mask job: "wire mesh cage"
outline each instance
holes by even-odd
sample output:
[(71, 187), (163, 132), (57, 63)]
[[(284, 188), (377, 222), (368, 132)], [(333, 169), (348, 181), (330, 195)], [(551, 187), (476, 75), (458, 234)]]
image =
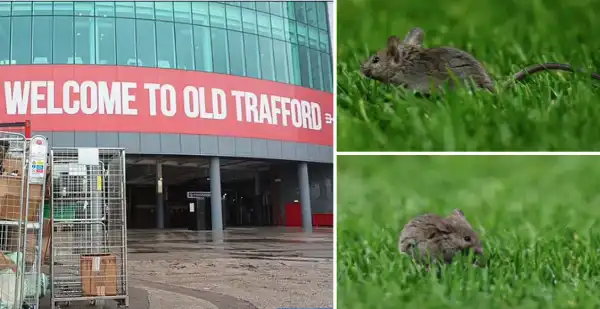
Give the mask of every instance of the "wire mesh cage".
[(89, 301), (101, 307), (106, 299), (116, 300), (120, 307), (128, 307), (127, 275), (126, 270), (127, 258), (125, 192), (125, 154), (123, 149), (89, 148), (51, 148), (51, 214), (53, 225), (51, 241), (52, 308), (67, 305), (72, 301)]

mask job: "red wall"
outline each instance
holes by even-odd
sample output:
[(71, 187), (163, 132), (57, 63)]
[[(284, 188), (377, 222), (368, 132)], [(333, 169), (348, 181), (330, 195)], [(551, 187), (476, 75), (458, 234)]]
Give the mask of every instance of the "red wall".
[[(299, 202), (293, 202), (286, 204), (285, 209), (286, 220), (285, 221), (285, 225), (289, 227), (302, 227), (302, 219), (301, 206)], [(333, 227), (334, 223), (333, 214), (331, 213), (323, 213), (319, 214), (312, 214), (312, 225), (319, 227), (319, 226), (326, 227)]]

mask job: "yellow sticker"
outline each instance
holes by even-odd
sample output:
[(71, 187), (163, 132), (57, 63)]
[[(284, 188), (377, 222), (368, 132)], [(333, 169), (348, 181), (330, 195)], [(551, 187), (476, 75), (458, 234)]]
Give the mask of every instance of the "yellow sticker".
[(102, 191), (102, 176), (97, 176), (97, 191)]

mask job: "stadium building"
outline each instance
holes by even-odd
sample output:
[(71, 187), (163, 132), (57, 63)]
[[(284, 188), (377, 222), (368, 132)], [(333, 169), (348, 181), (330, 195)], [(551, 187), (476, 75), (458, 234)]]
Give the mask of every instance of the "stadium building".
[(52, 147), (118, 147), (126, 150), (127, 215), (129, 228), (161, 228), (220, 229), (233, 226), (294, 225), (333, 225), (333, 80), (331, 26), (332, 2), (144, 2), (140, 1), (100, 2), (0, 2), (0, 60), (1, 92), (0, 123), (30, 121), (33, 132), (47, 137)]

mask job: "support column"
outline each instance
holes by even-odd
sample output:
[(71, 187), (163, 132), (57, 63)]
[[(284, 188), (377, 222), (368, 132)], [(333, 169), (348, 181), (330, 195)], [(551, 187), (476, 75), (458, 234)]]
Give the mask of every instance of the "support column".
[(298, 167), (299, 185), (301, 210), (302, 214), (302, 225), (305, 232), (312, 233), (312, 216), (310, 194), (309, 176), (308, 171), (308, 167), (306, 162), (299, 162)]
[(222, 202), (221, 186), (220, 171), (220, 162), (219, 157), (210, 157), (210, 184), (211, 206), (211, 213), (212, 231), (220, 233), (223, 231)]
[(158, 161), (156, 164), (156, 204), (156, 226), (159, 230), (164, 228), (164, 206), (163, 183), (162, 162)]

